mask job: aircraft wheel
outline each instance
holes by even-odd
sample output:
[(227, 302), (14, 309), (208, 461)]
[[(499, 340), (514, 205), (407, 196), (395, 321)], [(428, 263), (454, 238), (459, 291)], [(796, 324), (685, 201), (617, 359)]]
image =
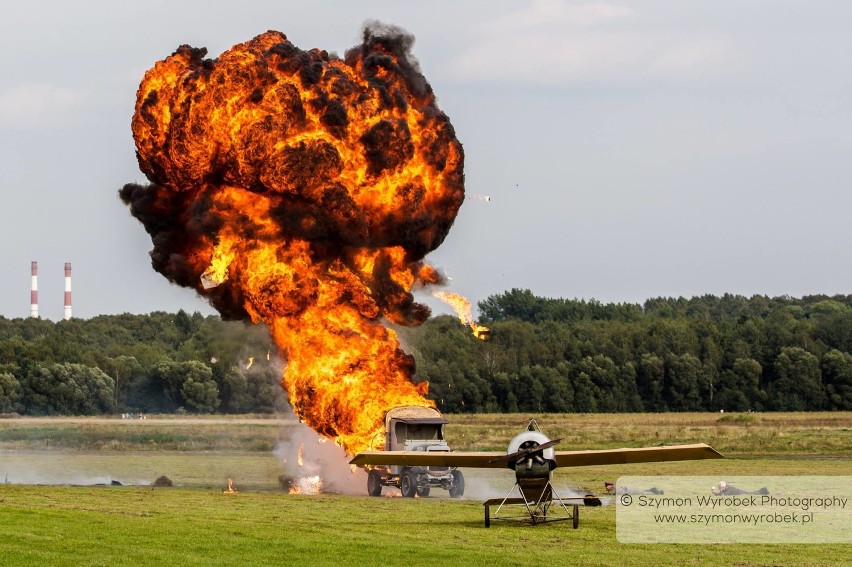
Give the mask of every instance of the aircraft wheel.
[(414, 497), (417, 492), (417, 486), (415, 474), (410, 471), (406, 471), (401, 477), (400, 486), (401, 492), (404, 497)]
[(420, 497), (428, 497), (430, 494), (430, 488), (429, 486), (425, 486), (417, 489), (417, 495)]
[(374, 471), (370, 471), (368, 474), (367, 484), (368, 494), (371, 496), (380, 496), (382, 492), (382, 484), (380, 474)]
[(464, 477), (461, 471), (457, 470), (452, 471), (453, 482), (453, 486), (449, 489), (449, 494), (451, 498), (461, 498), (464, 494)]

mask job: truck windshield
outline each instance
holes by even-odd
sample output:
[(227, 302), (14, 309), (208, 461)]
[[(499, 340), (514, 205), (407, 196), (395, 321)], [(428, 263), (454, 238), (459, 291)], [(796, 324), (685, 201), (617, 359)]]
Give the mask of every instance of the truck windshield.
[(403, 423), (398, 423), (396, 427), (396, 434), (397, 442), (403, 442), (406, 440), (443, 440), (441, 424), (425, 424)]

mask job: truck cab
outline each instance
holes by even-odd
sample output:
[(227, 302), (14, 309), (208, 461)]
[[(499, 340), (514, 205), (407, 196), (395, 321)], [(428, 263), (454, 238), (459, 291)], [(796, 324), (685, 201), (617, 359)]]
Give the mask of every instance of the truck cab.
[[(436, 451), (449, 452), (450, 448), (444, 438), (443, 426), (448, 422), (437, 409), (425, 407), (405, 406), (390, 410), (385, 416), (385, 451)], [(456, 498), (463, 496), (464, 490), (464, 478), (460, 470), (448, 467), (431, 467), (392, 465), (390, 466), (374, 466), (368, 472), (368, 493), (372, 496), (380, 496), (384, 486), (399, 487), (404, 497), (429, 496), (432, 486), (448, 490), (451, 497)]]

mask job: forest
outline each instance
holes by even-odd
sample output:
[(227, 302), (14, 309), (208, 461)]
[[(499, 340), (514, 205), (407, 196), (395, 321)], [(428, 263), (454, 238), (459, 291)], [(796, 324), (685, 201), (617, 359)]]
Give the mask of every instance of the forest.
[[(479, 322), (491, 329), (490, 341), (479, 340), (455, 317), (440, 314), (417, 328), (395, 328), (405, 349), (417, 360), (416, 381), (429, 381), (429, 397), (446, 413), (551, 412), (783, 411), (852, 410), (852, 295), (815, 295), (800, 298), (732, 295), (649, 299), (643, 305), (538, 297), (529, 290), (513, 289), (478, 302)], [(272, 413), (286, 407), (286, 395), (278, 384), (284, 365), (271, 343), (266, 328), (183, 311), (175, 313), (125, 314), (55, 322), (37, 319), (0, 319), (0, 414), (45, 415), (90, 415), (114, 413)]]

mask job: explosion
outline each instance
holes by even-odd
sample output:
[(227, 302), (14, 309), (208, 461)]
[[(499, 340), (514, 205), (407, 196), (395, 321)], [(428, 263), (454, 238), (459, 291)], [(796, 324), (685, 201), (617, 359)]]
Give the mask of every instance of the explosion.
[(442, 277), (422, 259), (443, 242), (464, 199), (463, 151), (447, 116), (438, 108), (433, 91), (410, 52), (414, 38), (398, 28), (372, 23), (364, 27), (363, 43), (346, 51), (343, 58), (318, 49), (299, 50), (281, 32), (269, 31), (224, 52), (218, 59), (205, 59), (206, 50), (184, 45), (145, 74), (138, 91), (132, 126), (139, 165), (151, 184), (127, 184), (119, 195), (153, 239), (152, 266), (172, 282), (197, 290), (226, 318), (265, 322), (288, 365), (281, 381), (298, 416), (318, 433), (334, 439), (350, 453), (366, 449), (383, 430), (383, 417), (387, 410), (400, 405), (434, 406), (426, 397), (428, 383), (413, 384), (414, 359), (402, 351), (395, 333), (381, 324), (383, 318), (399, 325), (420, 325), (429, 315), (428, 308), (414, 301), (411, 292), (416, 286), (439, 283)]

